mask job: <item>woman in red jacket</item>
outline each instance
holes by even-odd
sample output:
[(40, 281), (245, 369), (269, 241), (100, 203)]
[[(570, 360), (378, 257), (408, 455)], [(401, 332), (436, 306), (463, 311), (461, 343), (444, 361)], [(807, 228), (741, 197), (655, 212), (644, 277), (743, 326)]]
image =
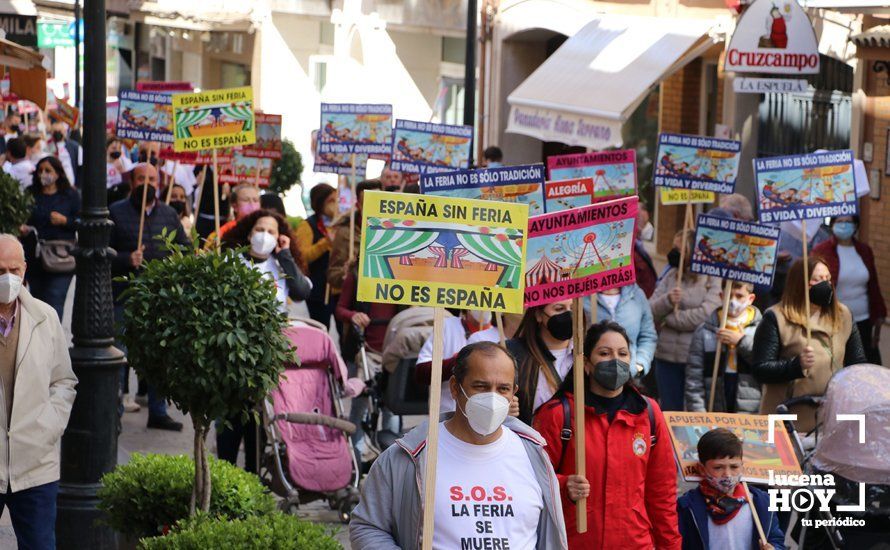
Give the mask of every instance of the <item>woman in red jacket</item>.
[(882, 364), (879, 347), (881, 329), (887, 314), (885, 302), (881, 292), (872, 249), (869, 245), (855, 238), (859, 225), (859, 216), (844, 216), (831, 219), (832, 237), (814, 248), (813, 254), (821, 257), (828, 268), (835, 285), (838, 300), (849, 308), (856, 323), (868, 361), (878, 365)]
[[(586, 479), (575, 474), (575, 437), (562, 438), (567, 426), (574, 434), (572, 374), (567, 375), (563, 387), (552, 400), (540, 408), (535, 417), (535, 426), (547, 442), (546, 450), (555, 468), (560, 487), (570, 548), (636, 548), (681, 549), (676, 509), (677, 495), (677, 472), (668, 431), (662, 414), (656, 403), (640, 394), (631, 383), (629, 339), (624, 329), (615, 322), (605, 321), (590, 327), (584, 340), (585, 370), (588, 376), (585, 391), (585, 417)], [(587, 533), (577, 533), (575, 501), (587, 496)]]

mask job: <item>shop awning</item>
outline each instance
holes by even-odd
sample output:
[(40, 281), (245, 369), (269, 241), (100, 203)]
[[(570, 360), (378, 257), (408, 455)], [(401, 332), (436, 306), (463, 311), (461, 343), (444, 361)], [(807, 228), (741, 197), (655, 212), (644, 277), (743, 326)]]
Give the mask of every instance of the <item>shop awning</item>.
[(708, 35), (712, 21), (608, 15), (603, 15), (590, 22), (570, 38), (507, 97), (511, 107), (507, 131), (530, 136), (545, 141), (554, 141), (597, 149), (622, 145), (621, 127), (655, 84), (700, 55), (716, 41)]

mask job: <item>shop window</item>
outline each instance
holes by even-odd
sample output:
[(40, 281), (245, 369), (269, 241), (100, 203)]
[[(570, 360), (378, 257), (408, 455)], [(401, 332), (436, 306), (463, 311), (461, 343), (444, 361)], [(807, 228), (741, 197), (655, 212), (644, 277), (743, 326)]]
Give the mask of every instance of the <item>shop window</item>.
[(246, 86), (250, 84), (250, 72), (246, 66), (240, 63), (220, 62), (220, 87), (225, 88)]
[(659, 118), (659, 87), (655, 87), (635, 110), (624, 125), (622, 130), (623, 148), (634, 149), (636, 153), (638, 193), (642, 201), (650, 211), (654, 213), (655, 199), (655, 192), (652, 184), (653, 172), (657, 151), (658, 124)]
[(438, 113), (440, 123), (462, 125), (464, 118), (464, 81), (460, 79), (449, 78), (445, 77), (442, 81), (440, 92), (440, 97)]

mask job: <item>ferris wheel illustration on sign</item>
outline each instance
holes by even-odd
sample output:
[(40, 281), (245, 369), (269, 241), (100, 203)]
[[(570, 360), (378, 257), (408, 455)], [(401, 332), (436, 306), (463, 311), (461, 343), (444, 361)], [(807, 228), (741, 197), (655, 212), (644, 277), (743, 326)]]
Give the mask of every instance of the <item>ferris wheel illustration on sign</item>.
[(693, 261), (711, 264), (720, 264), (748, 271), (769, 274), (773, 273), (776, 241), (772, 239), (706, 227), (700, 227), (698, 231), (698, 238), (693, 251)]
[(713, 181), (730, 182), (735, 181), (737, 166), (737, 152), (716, 150), (666, 144), (661, 144), (660, 149), (662, 154), (656, 169), (657, 175), (666, 176), (691, 177)]
[(631, 263), (633, 226), (633, 218), (532, 238), (528, 244), (529, 259), (526, 274), (526, 286), (534, 286), (557, 282), (571, 278), (579, 278), (626, 266)]
[(790, 206), (809, 206), (854, 201), (856, 196), (852, 165), (834, 165), (796, 170), (785, 170), (765, 173), (759, 178), (764, 182), (760, 195), (761, 209), (786, 208)]

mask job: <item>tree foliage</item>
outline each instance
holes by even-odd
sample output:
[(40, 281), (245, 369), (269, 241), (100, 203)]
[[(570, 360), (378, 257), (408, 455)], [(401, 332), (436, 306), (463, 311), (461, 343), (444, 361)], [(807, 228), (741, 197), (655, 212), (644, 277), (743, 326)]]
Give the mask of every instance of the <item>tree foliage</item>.
[(0, 233), (19, 235), (21, 225), (25, 223), (31, 215), (34, 202), (32, 194), (22, 189), (20, 183), (12, 176), (0, 170)]
[(269, 187), (270, 191), (282, 196), (292, 187), (299, 182), (303, 169), (302, 157), (296, 149), (291, 141), (286, 139), (282, 141), (282, 158), (273, 163)]

